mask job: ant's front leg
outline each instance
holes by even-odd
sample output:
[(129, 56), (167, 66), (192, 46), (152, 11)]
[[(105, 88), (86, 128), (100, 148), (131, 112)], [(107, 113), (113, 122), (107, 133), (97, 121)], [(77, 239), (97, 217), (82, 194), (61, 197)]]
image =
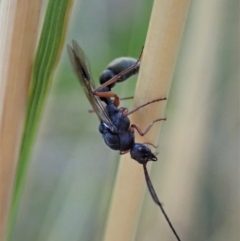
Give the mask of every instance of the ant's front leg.
[(149, 145), (155, 148), (159, 147), (153, 144), (148, 142), (144, 142), (143, 144)]
[(150, 130), (154, 123), (160, 121), (164, 120), (165, 122), (166, 118), (161, 118), (156, 120), (155, 120), (144, 130), (146, 131), (142, 131), (140, 127), (134, 124), (133, 123), (130, 127), (130, 131), (133, 131), (133, 133), (135, 128), (141, 136), (143, 136)]
[(126, 150), (128, 151), (120, 151), (120, 155), (123, 155), (129, 152), (131, 150)]

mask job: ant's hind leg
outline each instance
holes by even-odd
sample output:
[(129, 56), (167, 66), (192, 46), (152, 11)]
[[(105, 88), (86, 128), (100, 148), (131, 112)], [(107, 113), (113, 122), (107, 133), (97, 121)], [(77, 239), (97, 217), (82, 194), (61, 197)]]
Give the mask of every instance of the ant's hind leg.
[(138, 133), (142, 136), (144, 136), (151, 128), (155, 122), (166, 120), (166, 118), (159, 118), (161, 119), (157, 119), (152, 122), (153, 123), (149, 125), (145, 130), (146, 131), (142, 131), (140, 127), (134, 124), (131, 125), (130, 128), (133, 132), (135, 128), (136, 129)]

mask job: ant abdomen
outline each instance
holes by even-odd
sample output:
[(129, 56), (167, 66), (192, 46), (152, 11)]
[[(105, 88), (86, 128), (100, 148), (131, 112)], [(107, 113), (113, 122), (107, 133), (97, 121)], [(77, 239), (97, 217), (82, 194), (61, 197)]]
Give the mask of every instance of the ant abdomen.
[[(103, 84), (115, 76), (119, 74), (123, 71), (134, 65), (137, 61), (138, 60), (130, 57), (119, 57), (121, 58), (117, 58), (111, 62), (110, 63), (102, 73), (99, 78), (100, 84)], [(114, 83), (108, 86), (109, 90), (114, 86), (116, 82), (120, 82), (124, 81), (130, 77), (138, 73), (139, 71), (140, 66), (140, 62), (139, 62), (134, 69), (133, 69), (125, 74), (122, 75), (120, 79), (119, 79)]]

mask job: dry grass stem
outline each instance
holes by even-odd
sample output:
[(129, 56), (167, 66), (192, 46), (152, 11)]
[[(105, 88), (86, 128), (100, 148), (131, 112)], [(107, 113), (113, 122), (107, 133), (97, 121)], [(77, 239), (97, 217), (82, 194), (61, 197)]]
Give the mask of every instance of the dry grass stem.
[(36, 43), (37, 37), (37, 29), (39, 21), (39, 16), (41, 0), (36, 1), (22, 0), (18, 1), (12, 0), (1, 0), (0, 19), (0, 48), (1, 52), (0, 59), (1, 100), (0, 112), (1, 134), (0, 144), (1, 162), (1, 171), (0, 175), (1, 181), (1, 199), (0, 240), (4, 240), (4, 235), (10, 203), (13, 181), (15, 172), (22, 132), (26, 106), (28, 93), (28, 88), (31, 75), (31, 71)]
[[(191, 0), (178, 1), (174, 0), (167, 1), (165, 0), (160, 0), (154, 2), (149, 28), (142, 61), (142, 65), (135, 93), (134, 106), (135, 107), (147, 102), (161, 97), (165, 97), (168, 95), (174, 70), (176, 60), (185, 23)], [(142, 166), (132, 160), (129, 155), (125, 155), (121, 158), (114, 192), (108, 221), (104, 241), (126, 241), (133, 240), (141, 208), (144, 191), (146, 186)], [(164, 116), (165, 101), (161, 101), (153, 104), (138, 111), (131, 116), (131, 122), (139, 125), (144, 129), (154, 120)], [(136, 142), (149, 142), (157, 145), (161, 123), (159, 122), (153, 126), (150, 132), (141, 139), (136, 133)], [(158, 211), (157, 205), (155, 210)]]

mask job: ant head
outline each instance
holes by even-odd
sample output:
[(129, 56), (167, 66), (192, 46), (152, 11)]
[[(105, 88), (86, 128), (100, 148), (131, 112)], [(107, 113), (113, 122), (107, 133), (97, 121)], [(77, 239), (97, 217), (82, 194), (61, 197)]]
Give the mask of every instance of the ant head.
[(159, 160), (157, 158), (146, 145), (139, 143), (135, 143), (133, 147), (130, 151), (131, 158), (135, 160), (141, 164), (145, 164), (149, 161), (155, 161)]

